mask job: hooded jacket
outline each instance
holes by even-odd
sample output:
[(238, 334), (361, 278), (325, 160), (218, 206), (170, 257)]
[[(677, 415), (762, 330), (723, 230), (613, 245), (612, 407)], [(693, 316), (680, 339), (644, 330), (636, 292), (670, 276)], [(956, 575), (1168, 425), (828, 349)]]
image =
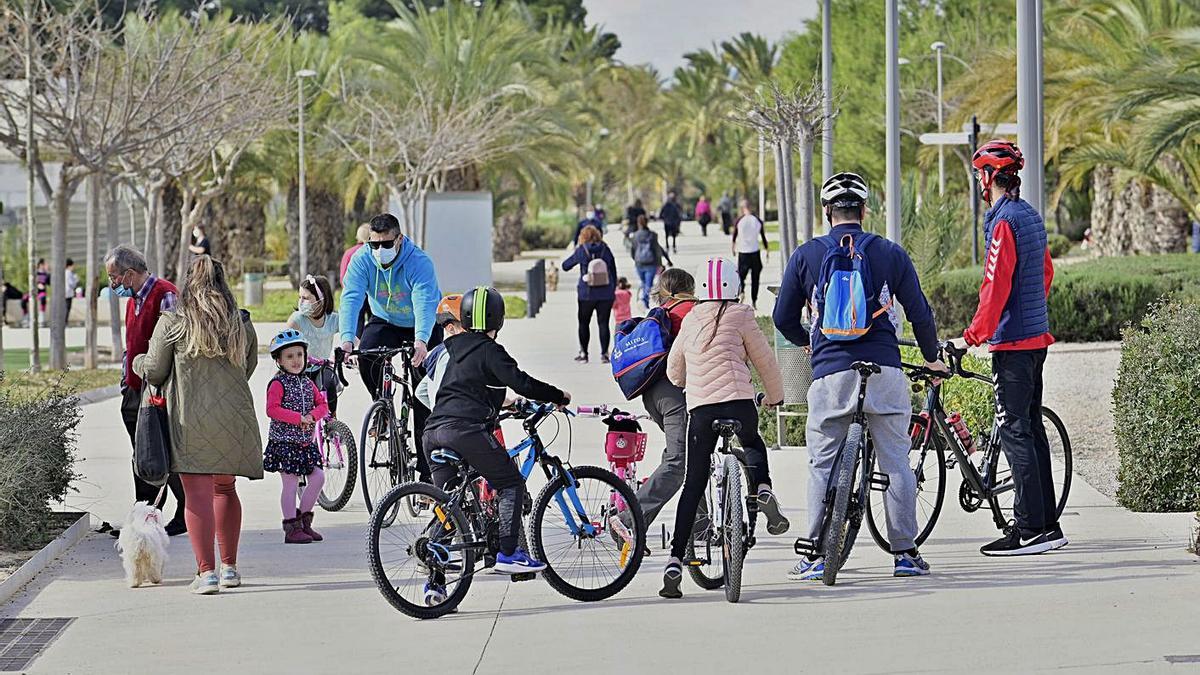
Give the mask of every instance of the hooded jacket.
[[(602, 242), (592, 242), (577, 247), (573, 253), (561, 265), (561, 270), (568, 271), (576, 266), (580, 267), (580, 276), (577, 286), (577, 295), (579, 301), (614, 301), (617, 278), (617, 269), (614, 257), (608, 246)], [(590, 287), (584, 280), (590, 260), (597, 258), (603, 260), (608, 268), (609, 276), (609, 283), (605, 286)]]
[(444, 342), (449, 359), (442, 369), (441, 380), (436, 395), (436, 405), (426, 424), (426, 430), (454, 423), (482, 423), (492, 426), (504, 401), (506, 389), (510, 388), (519, 395), (530, 399), (564, 405), (570, 402), (563, 391), (532, 377), (520, 369), (515, 361), (500, 344), (483, 333), (469, 332), (447, 338)]
[(428, 342), (433, 329), (437, 306), (441, 296), (433, 264), (428, 255), (407, 237), (402, 237), (398, 256), (389, 267), (383, 268), (376, 261), (369, 246), (363, 246), (352, 257), (343, 282), (339, 320), (341, 342), (354, 342), (358, 317), (365, 301), (369, 304), (373, 316), (399, 327), (414, 328), (416, 340)]

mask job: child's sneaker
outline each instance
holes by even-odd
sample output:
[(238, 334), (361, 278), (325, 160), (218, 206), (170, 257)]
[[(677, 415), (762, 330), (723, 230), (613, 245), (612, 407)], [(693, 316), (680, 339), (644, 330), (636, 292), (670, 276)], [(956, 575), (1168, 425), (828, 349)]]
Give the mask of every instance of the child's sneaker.
[(219, 584), (221, 588), (235, 588), (240, 586), (242, 582), (240, 574), (234, 565), (227, 565), (222, 563), (220, 567), (220, 577)]
[(199, 574), (194, 579), (191, 585), (191, 592), (195, 594), (204, 595), (209, 595), (219, 593), (220, 587), (218, 577), (215, 571), (210, 570)]
[(663, 588), (659, 591), (659, 595), (664, 598), (671, 599), (679, 599), (683, 597), (680, 587), (682, 576), (682, 567), (680, 561), (673, 559), (669, 561), (664, 570), (663, 579)]
[(780, 535), (786, 532), (790, 527), (790, 522), (782, 515), (777, 496), (769, 489), (760, 489), (757, 496), (759, 511), (767, 517), (767, 531), (772, 535)]
[(930, 575), (930, 566), (922, 558), (919, 553), (911, 554), (907, 552), (895, 555), (894, 577), (905, 577)]
[(537, 573), (547, 568), (546, 564), (535, 559), (522, 549), (518, 548), (511, 556), (499, 552), (494, 569), (497, 573), (510, 574)]
[(806, 557), (802, 557), (800, 561), (788, 572), (788, 579), (798, 581), (814, 581), (823, 580), (824, 564), (824, 558), (818, 558), (815, 560), (810, 560)]
[(424, 601), (426, 606), (431, 607), (437, 606), (446, 601), (447, 596), (445, 588), (442, 585), (431, 582), (427, 582), (424, 587)]

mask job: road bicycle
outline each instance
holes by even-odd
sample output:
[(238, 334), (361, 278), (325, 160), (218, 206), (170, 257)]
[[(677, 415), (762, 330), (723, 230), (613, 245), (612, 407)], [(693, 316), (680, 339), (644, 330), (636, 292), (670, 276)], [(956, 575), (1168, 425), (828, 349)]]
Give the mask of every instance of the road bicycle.
[[(377, 587), (391, 605), (407, 615), (422, 619), (437, 618), (454, 610), (466, 596), (479, 564), (485, 569), (493, 567), (499, 547), (499, 513), (486, 481), (451, 448), (438, 448), (431, 451), (430, 460), (456, 468), (457, 478), (447, 484), (448, 492), (426, 483), (408, 482), (388, 491), (372, 516), (367, 536), (368, 565)], [(559, 410), (553, 404), (521, 402), (500, 418), (522, 420), (527, 437), (507, 452), (518, 461), (521, 475), (527, 480), (536, 464), (542, 467), (547, 482), (531, 506), (529, 525), (535, 557), (548, 565), (542, 575), (555, 591), (578, 601), (596, 601), (608, 598), (625, 588), (635, 576), (643, 558), (646, 535), (641, 509), (631, 488), (614, 474), (596, 466), (574, 466), (549, 453), (539, 434), (539, 426)], [(430, 508), (421, 514), (401, 513), (388, 525), (385, 514), (398, 509), (400, 503), (416, 498), (429, 501)], [(609, 498), (615, 491), (632, 511), (633, 531), (622, 524)], [(442, 599), (426, 600), (425, 587), (432, 583), (445, 589)], [(533, 574), (511, 575), (515, 582), (534, 578)]]
[[(741, 430), (741, 422), (734, 419), (717, 419), (712, 422), (712, 428), (722, 439), (710, 458), (710, 478), (698, 509), (696, 523), (686, 548), (683, 563), (695, 583), (703, 589), (714, 590), (723, 587), (727, 602), (736, 603), (740, 600), (745, 555), (757, 544), (755, 533), (758, 511), (757, 493), (753, 490), (755, 483), (749, 472), (747, 458), (743, 449), (733, 445), (733, 440)], [(756, 404), (761, 404), (764, 394), (756, 396)]]
[(868, 379), (882, 370), (879, 365), (869, 362), (857, 361), (850, 368), (860, 376), (855, 409), (845, 437), (839, 447), (823, 501), (825, 512), (819, 537), (816, 541), (798, 537), (793, 547), (798, 555), (824, 557), (823, 583), (829, 586), (835, 585), (837, 575), (849, 556), (864, 518), (864, 511), (868, 512), (869, 494), (872, 490), (886, 491), (890, 484), (887, 474), (874, 472), (874, 450), (869, 438), (869, 425), (864, 409)]
[[(998, 419), (992, 419), (990, 430), (975, 437), (955, 412), (948, 413), (943, 406), (940, 385), (933, 382), (947, 378), (946, 373), (935, 373), (916, 365), (902, 364), (916, 391), (925, 390), (924, 402), (912, 418), (910, 462), (916, 477), (918, 532), (915, 542), (918, 547), (930, 536), (942, 509), (946, 491), (946, 474), (957, 467), (962, 477), (958, 492), (959, 505), (968, 513), (977, 511), (986, 503), (997, 528), (1004, 529), (1012, 519), (1012, 508), (1015, 495), (1011, 469), (1001, 448)], [(1052, 480), (1057, 498), (1056, 515), (1061, 516), (1066, 504), (1071, 485), (1073, 462), (1071, 445), (1065, 425), (1057, 414), (1043, 405), (1041, 420), (1046, 430), (1052, 465)], [(992, 378), (964, 369), (962, 362), (967, 352), (945, 341), (939, 349), (953, 376), (992, 384)], [(868, 526), (874, 540), (883, 550), (892, 550), (887, 539), (882, 499), (873, 501), (868, 512)]]
[[(382, 347), (349, 351), (335, 350), (335, 361), (338, 365), (338, 377), (345, 382), (341, 365), (346, 357), (376, 357), (380, 360), (381, 380), (379, 393), (364, 417), (360, 436), (358, 465), (364, 501), (368, 512), (374, 513), (376, 503), (390, 490), (399, 484), (416, 480), (418, 461), (415, 443), (410, 426), (415, 399), (415, 387), (419, 378), (411, 362), (414, 352), (412, 344), (405, 344), (397, 347)], [(425, 501), (415, 496), (402, 504), (414, 517), (425, 505)], [(385, 513), (384, 522), (389, 524), (396, 516), (395, 510)], [(401, 356), (402, 365), (398, 372), (391, 359)]]
[[(579, 406), (576, 411), (577, 416), (600, 417), (609, 430), (606, 434), (605, 453), (609, 466), (609, 470), (620, 478), (636, 493), (646, 479), (638, 477), (637, 464), (644, 459), (647, 443), (647, 434), (641, 430), (640, 421), (650, 419), (648, 415), (638, 415), (624, 412), (616, 407), (602, 406)], [(612, 496), (612, 506), (619, 512), (626, 508), (625, 502), (619, 494), (614, 492)]]

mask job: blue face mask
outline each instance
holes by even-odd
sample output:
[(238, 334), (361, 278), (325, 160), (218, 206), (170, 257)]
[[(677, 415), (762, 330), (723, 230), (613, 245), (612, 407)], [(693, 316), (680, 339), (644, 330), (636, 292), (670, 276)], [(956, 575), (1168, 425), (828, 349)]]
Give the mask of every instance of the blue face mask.
[(112, 289), (113, 293), (118, 297), (123, 298), (130, 298), (134, 297), (133, 290), (129, 288), (122, 285), (118, 285), (115, 289)]

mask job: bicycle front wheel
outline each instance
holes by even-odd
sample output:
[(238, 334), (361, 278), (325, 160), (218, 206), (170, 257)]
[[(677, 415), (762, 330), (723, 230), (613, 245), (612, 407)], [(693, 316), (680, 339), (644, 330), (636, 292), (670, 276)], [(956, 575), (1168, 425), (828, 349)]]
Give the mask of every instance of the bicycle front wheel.
[(704, 590), (715, 590), (721, 588), (724, 584), (725, 573), (724, 569), (723, 540), (720, 529), (714, 526), (714, 522), (708, 514), (715, 513), (716, 503), (716, 491), (712, 480), (709, 480), (704, 501), (700, 502), (702, 507), (707, 506), (704, 513), (697, 513), (696, 522), (685, 552), (688, 559), (687, 569), (694, 582)]
[(848, 518), (851, 499), (854, 491), (854, 479), (863, 441), (863, 428), (859, 423), (850, 424), (847, 435), (840, 448), (833, 478), (833, 498), (831, 503), (827, 505), (828, 511), (823, 535), (824, 543), (824, 564), (823, 583), (829, 587), (835, 584), (837, 575), (848, 556), (847, 543), (849, 524)]
[[(471, 542), (473, 538), (467, 519), (457, 504), (452, 503), (443, 491), (425, 483), (406, 483), (390, 491), (379, 500), (378, 508), (372, 515), (367, 535), (367, 559), (372, 576), (381, 593), (393, 607), (407, 615), (420, 619), (436, 618), (453, 611), (464, 598), (471, 584), (475, 562), (475, 549)], [(418, 498), (433, 505), (423, 516), (414, 518), (405, 513), (399, 514), (401, 501)], [(385, 525), (384, 514), (390, 513), (399, 515)]]
[[(1048, 408), (1042, 407), (1042, 422), (1046, 430), (1051, 466), (1051, 481), (1056, 499), (1056, 518), (1060, 518), (1065, 508), (1071, 485), (1073, 466), (1072, 447), (1064, 424), (1059, 416)], [(989, 464), (989, 469), (994, 491), (998, 492), (997, 501), (1006, 518), (1010, 520), (1014, 518), (1013, 509), (1016, 494), (1012, 486), (1012, 471), (1005, 454), (996, 442), (996, 448)]]
[(724, 543), (722, 547), (722, 560), (724, 568), (724, 586), (726, 601), (736, 603), (740, 600), (743, 566), (745, 555), (745, 540), (747, 528), (744, 519), (744, 510), (742, 476), (742, 466), (734, 456), (726, 456), (723, 465), (723, 492), (721, 501), (722, 517), (721, 537)]
[(348, 503), (354, 490), (358, 464), (357, 448), (350, 428), (339, 420), (326, 421), (322, 441), (324, 445), (324, 464), (325, 482), (318, 496), (318, 502), (322, 508), (328, 511), (338, 511)]
[[(647, 535), (641, 507), (629, 486), (614, 474), (598, 466), (573, 467), (568, 475), (558, 475), (543, 488), (533, 505), (531, 525), (534, 551), (539, 559), (548, 565), (542, 575), (556, 591), (572, 599), (589, 602), (608, 598), (625, 588), (634, 579), (644, 554)], [(618, 513), (610, 504), (610, 495), (615, 492), (626, 502), (632, 524), (629, 528), (620, 524)], [(583, 530), (589, 524), (594, 533), (588, 534)], [(569, 475), (574, 477), (574, 485), (569, 482)]]
[[(919, 415), (913, 415), (910, 427), (911, 448), (909, 452), (909, 462), (916, 478), (916, 516), (917, 534), (914, 546), (920, 547), (930, 535), (940, 514), (944, 501), (946, 486), (946, 473), (945, 450), (930, 420)], [(886, 511), (884, 495), (877, 495), (868, 490), (867, 524), (873, 539), (880, 548), (889, 553), (894, 550), (886, 534)]]
[[(391, 409), (385, 401), (376, 401), (369, 410), (364, 422), (360, 438), (360, 456), (359, 467), (364, 501), (368, 512), (374, 513), (376, 503), (386, 493), (401, 482), (401, 470), (398, 459), (400, 454), (395, 446), (398, 442), (398, 431)], [(391, 512), (385, 512), (382, 522), (385, 528), (395, 519), (398, 502)]]

